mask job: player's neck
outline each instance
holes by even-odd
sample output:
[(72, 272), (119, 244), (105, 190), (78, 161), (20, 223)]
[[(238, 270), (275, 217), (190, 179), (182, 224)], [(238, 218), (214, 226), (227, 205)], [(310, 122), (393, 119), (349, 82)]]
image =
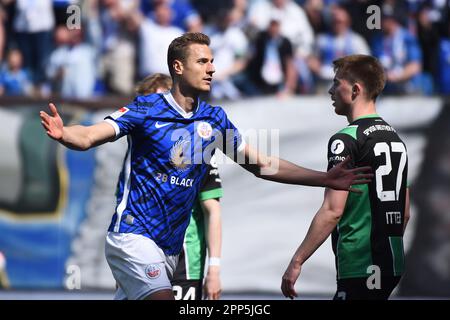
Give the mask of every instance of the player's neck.
[(351, 123), (357, 119), (368, 115), (375, 114), (377, 113), (374, 101), (365, 101), (361, 102), (356, 102), (354, 106), (351, 108), (351, 112), (347, 115), (347, 119), (349, 123)]
[(198, 99), (198, 95), (181, 90), (179, 86), (173, 86), (171, 93), (174, 99), (183, 110), (188, 113), (188, 112), (192, 112), (195, 108), (197, 104)]

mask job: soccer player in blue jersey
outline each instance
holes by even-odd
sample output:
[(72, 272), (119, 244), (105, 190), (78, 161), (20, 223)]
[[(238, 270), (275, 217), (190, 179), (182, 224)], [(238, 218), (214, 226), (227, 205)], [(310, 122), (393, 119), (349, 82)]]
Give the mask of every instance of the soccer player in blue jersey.
[[(192, 210), (191, 219), (186, 231), (183, 249), (180, 254), (177, 267), (173, 275), (172, 282), (175, 299), (180, 300), (200, 300), (204, 297), (213, 300), (219, 299), (221, 292), (220, 268), (222, 220), (221, 215), (221, 206), (219, 200), (222, 196), (221, 180), (219, 175), (217, 163), (212, 157), (208, 169), (199, 191), (199, 196)], [(147, 95), (153, 93), (162, 93), (168, 91), (172, 88), (172, 81), (170, 76), (158, 72), (145, 78), (136, 86), (136, 95)], [(209, 256), (206, 276), (204, 280), (205, 264), (207, 251)]]
[(245, 143), (238, 131), (221, 108), (212, 106), (199, 99), (199, 94), (210, 91), (214, 67), (209, 38), (201, 33), (187, 33), (171, 42), (168, 51), (168, 64), (174, 85), (170, 92), (136, 97), (133, 102), (110, 115), (103, 122), (90, 126), (64, 126), (55, 104), (49, 103), (51, 115), (41, 111), (42, 124), (48, 135), (67, 147), (77, 150), (85, 150), (127, 135), (129, 146), (120, 177), (117, 196), (117, 206), (108, 231), (105, 249), (106, 257), (116, 281), (129, 299), (174, 299), (170, 279), (176, 266), (193, 205), (197, 198), (200, 185), (206, 173), (208, 160), (217, 148), (237, 161), (242, 166), (260, 178), (284, 183), (313, 186), (319, 186), (347, 190), (355, 183), (367, 183), (373, 175), (367, 172), (368, 167), (347, 169), (348, 159), (325, 173), (303, 168), (284, 160), (264, 155)]

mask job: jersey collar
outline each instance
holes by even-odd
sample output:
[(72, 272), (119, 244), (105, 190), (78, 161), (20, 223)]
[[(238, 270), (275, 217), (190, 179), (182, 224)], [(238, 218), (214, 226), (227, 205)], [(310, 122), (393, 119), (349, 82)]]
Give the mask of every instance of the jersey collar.
[(371, 114), (365, 115), (357, 118), (352, 122), (354, 122), (361, 119), (372, 118), (377, 118), (381, 117), (379, 115), (375, 113), (376, 114)]
[[(163, 95), (166, 100), (172, 108), (176, 111), (183, 117), (187, 119), (191, 118), (193, 116), (194, 112), (186, 112), (175, 100), (173, 96), (170, 91), (166, 91), (168, 92), (163, 93)], [(198, 98), (197, 100), (197, 106), (195, 110), (195, 113), (198, 109), (200, 104), (200, 100)]]

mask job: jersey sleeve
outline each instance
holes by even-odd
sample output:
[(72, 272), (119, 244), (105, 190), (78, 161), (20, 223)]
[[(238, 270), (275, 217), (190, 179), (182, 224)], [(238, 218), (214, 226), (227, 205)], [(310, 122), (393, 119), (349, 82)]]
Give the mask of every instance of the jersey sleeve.
[(224, 112), (222, 108), (219, 114), (221, 126), (220, 130), (222, 135), (221, 142), (217, 146), (222, 152), (228, 156), (233, 159), (233, 157), (239, 153), (244, 150), (245, 145), (245, 141), (239, 131), (234, 125), (228, 118), (225, 112)]
[(357, 159), (357, 152), (358, 154), (357, 146), (357, 142), (351, 135), (341, 133), (337, 133), (330, 138), (328, 145), (328, 166), (327, 170), (329, 170), (344, 160), (348, 156), (352, 157), (351, 158), (350, 164), (353, 168), (355, 166), (355, 162)]
[(141, 107), (137, 98), (132, 103), (126, 106), (121, 108), (104, 118), (104, 121), (112, 125), (114, 128), (116, 135), (116, 139), (129, 134), (137, 127), (141, 125), (144, 121), (147, 112), (145, 107)]
[(212, 163), (208, 165), (208, 170), (201, 187), (199, 196), (199, 200), (202, 201), (210, 199), (218, 199), (223, 196), (223, 192), (221, 184), (221, 180), (219, 174), (217, 166)]

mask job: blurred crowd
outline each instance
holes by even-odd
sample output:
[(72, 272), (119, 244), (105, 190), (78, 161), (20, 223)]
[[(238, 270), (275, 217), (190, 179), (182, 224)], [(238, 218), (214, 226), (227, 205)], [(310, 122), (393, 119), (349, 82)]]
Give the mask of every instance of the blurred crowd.
[(386, 71), (387, 83), (385, 94), (404, 95), (419, 95), (450, 94), (450, 1), (442, 0), (192, 0), (0, 0), (0, 95), (41, 97), (58, 96), (65, 98), (85, 99), (104, 95), (132, 95), (137, 81), (152, 73), (168, 73), (166, 58), (167, 48), (174, 38), (188, 31), (205, 33), (210, 36), (216, 69), (211, 98), (232, 100), (244, 97), (274, 93), (280, 97), (297, 94), (314, 94), (326, 92), (333, 76), (332, 60), (342, 56), (352, 54), (371, 54), (379, 58)]

